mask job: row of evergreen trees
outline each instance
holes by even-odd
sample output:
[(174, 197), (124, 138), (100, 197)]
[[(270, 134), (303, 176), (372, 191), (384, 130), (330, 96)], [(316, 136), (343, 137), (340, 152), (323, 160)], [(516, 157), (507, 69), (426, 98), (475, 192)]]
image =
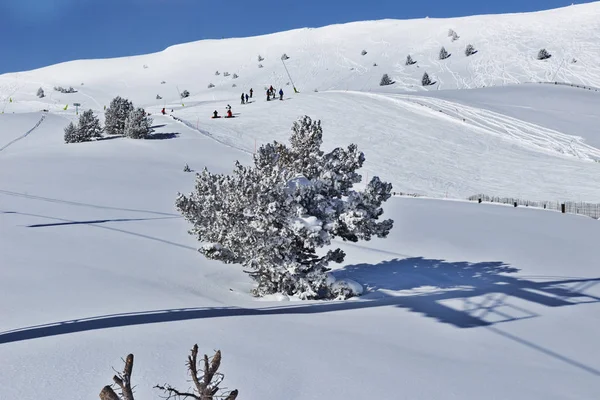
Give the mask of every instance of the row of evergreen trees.
[(102, 137), (102, 133), (105, 132), (109, 135), (120, 135), (135, 139), (145, 139), (154, 132), (152, 127), (153, 119), (149, 117), (143, 108), (135, 108), (132, 102), (118, 96), (111, 101), (110, 105), (105, 112), (105, 125), (103, 129), (98, 118), (91, 109), (82, 113), (77, 124), (71, 123), (64, 129), (64, 139), (66, 143), (74, 143), (94, 140)]

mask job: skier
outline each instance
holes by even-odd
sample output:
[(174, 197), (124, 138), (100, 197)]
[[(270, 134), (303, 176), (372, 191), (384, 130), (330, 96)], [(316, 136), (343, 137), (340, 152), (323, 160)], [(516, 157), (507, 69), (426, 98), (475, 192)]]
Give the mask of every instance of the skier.
[(241, 104), (245, 104), (245, 96), (243, 92), (241, 95)]
[(211, 118), (219, 118), (217, 110), (216, 109), (213, 113), (213, 117)]
[(270, 101), (270, 90), (267, 90), (267, 101)]
[(161, 112), (163, 115), (166, 115), (166, 112), (164, 107)]
[(228, 109), (227, 113), (227, 117), (225, 118), (232, 118), (232, 113), (231, 109)]
[(280, 100), (283, 100), (283, 95), (284, 93), (282, 89), (281, 88), (279, 92)]
[(250, 102), (249, 101), (248, 102), (249, 98), (248, 94), (245, 94), (246, 103)]
[(251, 88), (249, 92), (250, 96), (248, 97), (252, 98), (253, 94), (253, 89)]

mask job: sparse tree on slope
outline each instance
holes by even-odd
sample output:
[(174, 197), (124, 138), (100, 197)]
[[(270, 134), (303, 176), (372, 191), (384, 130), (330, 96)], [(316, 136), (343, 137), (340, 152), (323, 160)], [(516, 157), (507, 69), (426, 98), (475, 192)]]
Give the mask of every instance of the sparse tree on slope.
[(432, 84), (432, 82), (427, 72), (425, 72), (422, 78), (422, 86), (428, 86)]
[(470, 44), (468, 44), (465, 50), (465, 55), (468, 57), (476, 53), (477, 52), (474, 47)]
[(543, 60), (548, 59), (553, 56), (544, 48), (538, 52), (537, 60)]
[(442, 47), (440, 50), (439, 55), (439, 59), (442, 60), (449, 58), (451, 54), (450, 54), (446, 51), (445, 47)]
[(36, 92), (37, 97), (41, 98), (45, 97), (45, 95), (44, 90), (40, 87), (37, 92), (37, 94)]
[(412, 59), (411, 55), (408, 55), (406, 59), (406, 61), (405, 65), (410, 66), (408, 65), (412, 65), (416, 63), (417, 62)]
[(94, 115), (93, 111), (91, 109), (82, 113), (79, 119), (78, 129), (82, 137), (86, 138), (86, 140), (90, 140), (94, 138), (98, 138), (102, 137), (102, 130), (98, 117)]
[(110, 135), (123, 135), (125, 130), (125, 122), (130, 113), (134, 108), (133, 103), (126, 99), (116, 96), (111, 102), (105, 113), (105, 131)]
[(148, 117), (144, 109), (142, 108), (138, 108), (132, 111), (131, 111), (125, 122), (125, 136), (134, 139), (142, 139), (146, 138), (153, 132), (152, 125), (153, 119)]
[(380, 82), (380, 86), (384, 86), (394, 84), (392, 83), (396, 83), (387, 75), (389, 74), (383, 74), (383, 75)]
[(349, 297), (355, 293), (347, 286), (336, 284), (328, 273), (328, 262), (342, 262), (345, 255), (340, 248), (317, 255), (317, 249), (331, 244), (332, 239), (339, 237), (348, 241), (369, 240), (374, 236), (386, 237), (394, 224), (392, 220), (377, 221), (383, 213), (381, 206), (390, 196), (392, 184), (382, 182), (378, 177), (373, 177), (363, 192), (353, 191), (352, 186), (362, 180), (357, 171), (364, 163), (364, 156), (353, 143), (347, 149), (337, 148), (327, 154), (321, 150), (322, 138), (321, 124), (306, 116), (294, 123), (289, 146), (276, 142), (262, 146), (254, 157), (254, 167), (245, 167), (237, 162), (232, 176), (209, 173), (206, 169), (197, 175), (195, 191), (187, 196), (179, 193), (175, 206), (194, 227), (189, 231), (205, 244), (199, 251), (208, 258), (230, 263), (239, 263), (251, 270), (250, 275), (259, 283), (254, 292), (258, 296), (278, 292), (306, 299)]

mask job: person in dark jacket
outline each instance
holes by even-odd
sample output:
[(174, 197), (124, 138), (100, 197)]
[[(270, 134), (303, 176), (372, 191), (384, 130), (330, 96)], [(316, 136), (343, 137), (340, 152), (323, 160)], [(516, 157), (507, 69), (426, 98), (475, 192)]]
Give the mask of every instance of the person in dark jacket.
[(241, 95), (241, 104), (245, 104), (245, 96), (243, 92)]
[(283, 100), (283, 95), (284, 93), (282, 89), (281, 88), (279, 92), (280, 100)]
[(267, 90), (266, 94), (267, 92), (267, 101), (270, 101), (270, 90)]
[(245, 99), (247, 104), (249, 101), (249, 95), (247, 94), (245, 94)]
[(251, 88), (249, 92), (250, 96), (248, 97), (252, 98), (253, 94), (253, 89)]

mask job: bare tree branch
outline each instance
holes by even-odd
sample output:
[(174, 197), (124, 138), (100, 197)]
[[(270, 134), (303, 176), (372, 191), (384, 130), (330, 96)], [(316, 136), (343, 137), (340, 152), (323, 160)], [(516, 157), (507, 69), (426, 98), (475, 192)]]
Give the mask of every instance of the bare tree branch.
[(203, 400), (203, 399), (192, 393), (184, 392), (180, 392), (176, 389), (168, 385), (167, 386), (155, 385), (154, 388), (157, 389), (164, 391), (167, 395), (166, 399), (170, 399), (173, 397), (181, 397), (184, 399), (190, 397), (197, 400)]

